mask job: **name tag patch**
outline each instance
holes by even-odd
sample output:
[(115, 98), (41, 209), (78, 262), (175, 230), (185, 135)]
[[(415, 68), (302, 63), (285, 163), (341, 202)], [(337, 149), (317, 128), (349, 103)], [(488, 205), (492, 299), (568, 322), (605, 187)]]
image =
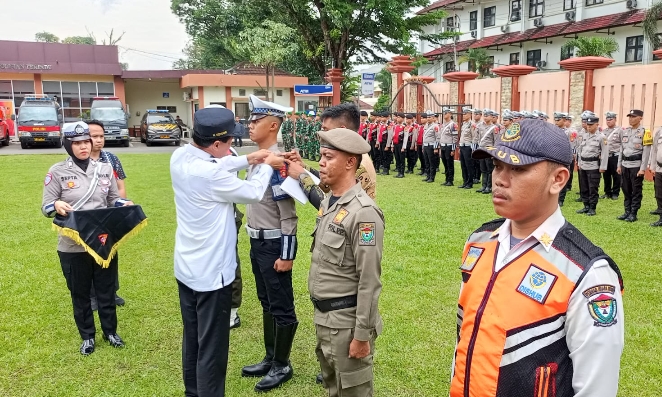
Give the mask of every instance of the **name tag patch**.
[(529, 298), (539, 303), (544, 304), (557, 278), (558, 277), (541, 269), (533, 264), (531, 264), (525, 275), (517, 288), (517, 291)]
[(471, 246), (460, 268), (461, 270), (468, 271), (472, 271), (478, 261), (484, 252), (484, 248), (475, 247)]

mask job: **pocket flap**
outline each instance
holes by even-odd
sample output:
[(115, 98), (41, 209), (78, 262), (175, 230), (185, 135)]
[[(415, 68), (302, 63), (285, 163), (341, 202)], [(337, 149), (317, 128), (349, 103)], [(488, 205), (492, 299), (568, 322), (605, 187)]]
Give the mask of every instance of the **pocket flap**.
[(340, 372), (340, 374), (342, 389), (346, 389), (364, 384), (373, 380), (373, 370), (372, 366), (367, 366), (363, 368), (355, 371), (349, 372)]
[(346, 236), (331, 232), (326, 232), (322, 237), (322, 238), (321, 242), (325, 245), (329, 247), (334, 248), (336, 249), (341, 247), (345, 242), (345, 237)]

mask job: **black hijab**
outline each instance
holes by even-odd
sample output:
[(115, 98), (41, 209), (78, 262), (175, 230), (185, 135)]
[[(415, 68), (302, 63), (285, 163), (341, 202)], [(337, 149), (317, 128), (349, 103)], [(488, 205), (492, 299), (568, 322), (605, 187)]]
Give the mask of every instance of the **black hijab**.
[(87, 168), (89, 164), (89, 155), (87, 159), (82, 160), (76, 157), (73, 152), (72, 147), (72, 142), (69, 138), (65, 138), (63, 144), (64, 147), (66, 151), (70, 156), (73, 162), (80, 168), (85, 172), (87, 171)]

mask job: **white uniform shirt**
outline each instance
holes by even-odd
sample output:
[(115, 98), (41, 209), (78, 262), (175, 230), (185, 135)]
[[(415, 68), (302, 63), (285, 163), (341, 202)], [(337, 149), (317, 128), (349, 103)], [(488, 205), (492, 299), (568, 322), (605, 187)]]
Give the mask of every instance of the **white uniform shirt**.
[(231, 284), (235, 277), (236, 263), (235, 248), (237, 236), (234, 213), (233, 203), (255, 203), (262, 199), (274, 169), (264, 164), (254, 167), (254, 172), (249, 180), (238, 179), (235, 172), (248, 167), (248, 161), (246, 156), (237, 157), (229, 155), (219, 159), (214, 159), (207, 153), (190, 144), (176, 150), (171, 157), (170, 170), (175, 199), (177, 223), (174, 258), (174, 271), (176, 279), (195, 291), (204, 292), (216, 290)]
[[(576, 397), (589, 397), (593, 396), (610, 397), (617, 395), (620, 365), (620, 359), (624, 344), (624, 322), (623, 303), (617, 275), (611, 268), (606, 260), (600, 260), (595, 262), (575, 289), (569, 300), (564, 330), (559, 335), (565, 334), (574, 370), (572, 384)], [(507, 219), (495, 233), (498, 234), (499, 248), (495, 264), (495, 272), (500, 271), (504, 266), (538, 242), (548, 251), (552, 247), (548, 239), (554, 240), (561, 227), (566, 223), (559, 207), (556, 212), (538, 227), (532, 234), (510, 249), (511, 221)], [(613, 286), (617, 289), (613, 296), (617, 304), (617, 323), (607, 327), (596, 326), (587, 308), (588, 300), (582, 293), (592, 287), (605, 284)]]

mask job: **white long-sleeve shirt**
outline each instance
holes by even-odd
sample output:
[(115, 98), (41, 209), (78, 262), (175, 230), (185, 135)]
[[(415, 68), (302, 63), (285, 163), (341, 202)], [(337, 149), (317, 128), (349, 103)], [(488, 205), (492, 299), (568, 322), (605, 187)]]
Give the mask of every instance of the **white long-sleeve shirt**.
[(170, 170), (175, 199), (177, 218), (177, 228), (175, 237), (174, 270), (176, 279), (195, 291), (203, 292), (216, 290), (231, 284), (235, 277), (236, 263), (235, 247), (237, 237), (233, 203), (245, 204), (258, 202), (262, 199), (272, 174), (272, 168), (264, 164), (254, 167), (255, 171), (248, 180), (242, 180), (237, 177), (236, 172), (249, 166), (246, 156), (235, 157), (229, 155), (219, 159), (213, 158), (207, 153), (190, 144), (176, 150), (171, 157)]

